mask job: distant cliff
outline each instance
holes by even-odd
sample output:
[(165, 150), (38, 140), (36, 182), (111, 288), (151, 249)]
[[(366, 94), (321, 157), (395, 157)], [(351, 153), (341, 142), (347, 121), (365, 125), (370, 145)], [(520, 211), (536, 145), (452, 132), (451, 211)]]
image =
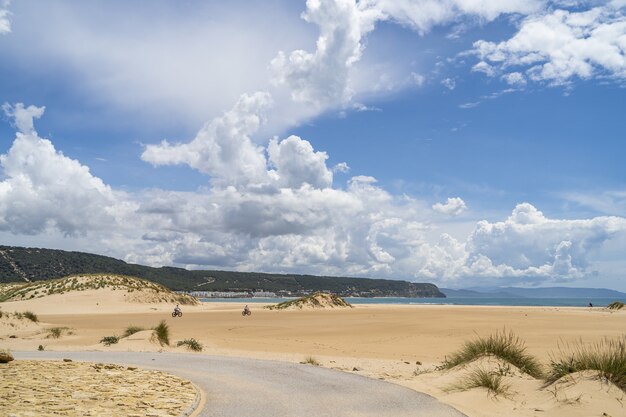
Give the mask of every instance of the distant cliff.
[(387, 296), (406, 297), (446, 297), (433, 283), (413, 283), (408, 281), (342, 277), (223, 271), (210, 270), (192, 271), (180, 268), (168, 267), (155, 268), (136, 264), (129, 264), (119, 259), (93, 254), (49, 249), (0, 246), (0, 283), (37, 281), (64, 277), (69, 275), (103, 273), (127, 275), (141, 278), (161, 284), (173, 290), (180, 291), (234, 292), (251, 293), (255, 291), (265, 291), (284, 296), (288, 295), (299, 296), (319, 291), (330, 292), (342, 296), (381, 297)]

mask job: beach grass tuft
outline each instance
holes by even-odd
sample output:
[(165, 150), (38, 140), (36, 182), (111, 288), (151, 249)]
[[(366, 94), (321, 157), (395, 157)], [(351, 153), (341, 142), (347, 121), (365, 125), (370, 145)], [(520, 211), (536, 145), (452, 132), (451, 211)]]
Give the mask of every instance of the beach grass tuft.
[(304, 361), (300, 362), (302, 364), (308, 364), (316, 366), (321, 366), (321, 364), (318, 360), (311, 356), (309, 356), (305, 358)]
[(559, 351), (558, 357), (553, 357), (550, 364), (550, 368), (546, 380), (550, 384), (565, 376), (576, 372), (587, 371), (596, 371), (598, 378), (607, 380), (613, 383), (623, 391), (626, 392), (626, 334), (620, 338), (614, 339), (605, 338), (599, 342), (589, 345), (585, 345), (580, 341), (573, 345), (569, 345)]
[(138, 332), (145, 330), (144, 328), (138, 326), (130, 325), (132, 326), (128, 326), (125, 330), (122, 337), (127, 337), (132, 335)]
[(608, 304), (607, 308), (613, 310), (621, 310), (623, 307), (624, 309), (624, 303), (619, 301), (615, 301), (609, 304)]
[(50, 338), (57, 339), (61, 337), (64, 331), (69, 329), (66, 327), (55, 327), (47, 329), (48, 334), (45, 338)]
[(187, 339), (180, 341), (177, 342), (176, 346), (180, 347), (181, 346), (186, 346), (189, 350), (196, 351), (202, 351), (203, 349), (203, 345), (199, 342), (193, 338), (189, 339)]
[(533, 356), (526, 353), (525, 343), (511, 332), (504, 330), (486, 337), (478, 337), (474, 340), (465, 343), (460, 350), (454, 353), (446, 359), (441, 368), (446, 369), (450, 369), (460, 365), (466, 364), (482, 357), (491, 356), (496, 357), (517, 367), (520, 371), (529, 375), (535, 378), (543, 378), (543, 373), (541, 365)]
[(503, 375), (496, 372), (489, 372), (486, 370), (481, 368), (477, 368), (466, 374), (460, 382), (446, 389), (446, 391), (463, 391), (475, 388), (486, 388), (490, 394), (496, 396), (500, 395), (506, 397), (510, 394), (510, 386), (503, 381)]
[(34, 313), (30, 311), (26, 311), (22, 313), (22, 316), (29, 320), (30, 320), (33, 322), (37, 322), (39, 321), (38, 316)]
[(154, 335), (161, 345), (169, 345), (169, 327), (165, 321), (166, 320), (162, 320), (159, 324), (158, 326), (157, 326), (153, 329)]
[(100, 341), (100, 343), (104, 344), (105, 346), (109, 346), (113, 344), (117, 344), (119, 341), (119, 337), (117, 336), (104, 336)]

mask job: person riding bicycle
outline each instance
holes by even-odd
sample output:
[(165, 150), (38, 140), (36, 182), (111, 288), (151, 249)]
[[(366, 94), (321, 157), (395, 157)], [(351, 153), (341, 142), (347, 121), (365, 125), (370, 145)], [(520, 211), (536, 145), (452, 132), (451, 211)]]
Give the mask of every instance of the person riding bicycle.
[(246, 315), (250, 313), (250, 309), (249, 309), (248, 305), (245, 305), (243, 312)]
[(178, 313), (182, 312), (178, 304), (177, 304), (175, 308), (174, 309), (174, 313)]

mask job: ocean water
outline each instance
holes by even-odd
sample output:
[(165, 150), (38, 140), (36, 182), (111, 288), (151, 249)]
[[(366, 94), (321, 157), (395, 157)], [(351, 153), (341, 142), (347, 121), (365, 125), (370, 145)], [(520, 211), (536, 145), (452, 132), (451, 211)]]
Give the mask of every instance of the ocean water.
[[(346, 297), (345, 300), (352, 304), (390, 304), (413, 305), (422, 304), (445, 305), (473, 305), (496, 306), (564, 306), (587, 307), (590, 302), (596, 307), (605, 307), (612, 302), (619, 301), (626, 303), (626, 299), (602, 298), (591, 298), (587, 299), (581, 298), (471, 298), (459, 297), (437, 298), (416, 298), (394, 297), (362, 298), (360, 297)], [(207, 302), (227, 302), (248, 304), (257, 303), (271, 303), (273, 304), (293, 299), (291, 298), (204, 298), (200, 301)]]

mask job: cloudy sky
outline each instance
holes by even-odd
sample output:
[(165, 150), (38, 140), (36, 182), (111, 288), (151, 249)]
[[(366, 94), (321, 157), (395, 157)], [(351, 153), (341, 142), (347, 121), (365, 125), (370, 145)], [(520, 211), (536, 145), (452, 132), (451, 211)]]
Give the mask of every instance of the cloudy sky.
[(607, 287), (626, 291), (626, 0), (348, 0), (126, 1), (0, 0), (0, 240), (2, 244), (87, 251), (154, 266), (171, 265), (191, 268), (342, 275), (427, 281), (446, 287), (496, 285)]

